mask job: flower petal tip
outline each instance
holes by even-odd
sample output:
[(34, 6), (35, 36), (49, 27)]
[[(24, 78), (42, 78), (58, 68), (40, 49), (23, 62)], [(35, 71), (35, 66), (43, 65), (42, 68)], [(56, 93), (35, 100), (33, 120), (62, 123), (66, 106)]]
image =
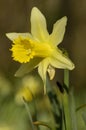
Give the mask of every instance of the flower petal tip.
[(15, 72), (14, 76), (17, 77), (17, 74)]
[(40, 10), (36, 7), (34, 7), (33, 6), (32, 11), (36, 12), (34, 11), (38, 11)]
[(16, 34), (17, 33), (12, 32), (14, 33), (6, 33), (7, 38), (8, 38), (12, 41), (13, 41)]
[(6, 35), (9, 39), (9, 34), (11, 33), (6, 33)]
[(75, 66), (72, 62), (70, 69), (71, 70), (72, 70), (76, 67)]
[(65, 16), (61, 19), (65, 26), (66, 26), (67, 22), (67, 16)]
[(66, 23), (67, 21), (67, 16), (64, 16), (63, 19), (65, 19)]
[(37, 12), (37, 15), (40, 11), (37, 7), (33, 7), (31, 12), (31, 16), (32, 14), (36, 14)]
[(21, 73), (19, 73), (18, 69), (17, 72), (13, 75), (16, 77), (23, 77), (23, 74)]

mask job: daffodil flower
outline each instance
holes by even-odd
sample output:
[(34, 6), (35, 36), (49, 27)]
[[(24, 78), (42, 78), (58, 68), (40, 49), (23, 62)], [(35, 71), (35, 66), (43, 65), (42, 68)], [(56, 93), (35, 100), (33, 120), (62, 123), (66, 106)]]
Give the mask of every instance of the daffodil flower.
[(38, 67), (38, 72), (42, 79), (45, 87), (44, 91), (46, 91), (46, 74), (48, 71), (51, 80), (52, 79), (54, 78), (55, 72), (54, 68), (60, 68), (72, 70), (74, 67), (74, 65), (70, 59), (62, 53), (62, 52), (58, 47), (58, 45), (62, 42), (65, 31), (65, 27), (67, 22), (67, 18), (66, 16), (62, 18), (55, 23), (51, 34), (49, 34), (47, 29), (46, 20), (44, 16), (40, 11), (40, 10), (35, 7), (34, 6), (31, 12), (31, 33), (7, 33), (6, 36), (13, 42), (11, 50), (12, 52), (12, 56), (14, 60), (19, 62), (22, 63), (22, 64), (18, 71), (17, 71), (15, 75), (17, 76), (21, 76), (29, 72), (35, 68)]

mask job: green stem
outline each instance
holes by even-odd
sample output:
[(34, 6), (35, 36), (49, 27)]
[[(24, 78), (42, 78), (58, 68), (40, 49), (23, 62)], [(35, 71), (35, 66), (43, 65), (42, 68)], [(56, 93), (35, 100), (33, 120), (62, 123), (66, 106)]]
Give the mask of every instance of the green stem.
[(68, 89), (69, 87), (69, 72), (66, 68), (64, 71), (64, 84), (65, 84)]
[(70, 106), (71, 116), (72, 128), (73, 130), (77, 130), (77, 123), (76, 116), (76, 112), (75, 109), (76, 111), (75, 106), (74, 96), (72, 88), (69, 94)]
[(70, 113), (69, 104), (68, 95), (65, 91), (64, 94), (62, 96), (63, 107), (65, 119), (65, 124), (66, 130), (72, 130), (71, 121), (71, 120), (70, 116), (71, 118)]
[(23, 97), (23, 102), (27, 111), (29, 118), (29, 120), (31, 124), (32, 130), (34, 130), (34, 127), (32, 117), (30, 112), (29, 107)]
[[(62, 98), (63, 108), (65, 119), (65, 124), (66, 130), (72, 130), (71, 121), (70, 115), (71, 117), (70, 113), (69, 100), (69, 96), (67, 92), (66, 93), (66, 89), (62, 95)], [(68, 89), (69, 87), (69, 71), (68, 70), (64, 70), (64, 83), (67, 87)]]

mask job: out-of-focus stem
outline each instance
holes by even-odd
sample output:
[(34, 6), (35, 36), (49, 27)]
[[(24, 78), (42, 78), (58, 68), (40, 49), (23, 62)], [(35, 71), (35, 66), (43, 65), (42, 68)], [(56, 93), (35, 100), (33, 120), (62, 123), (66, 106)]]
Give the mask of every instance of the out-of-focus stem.
[(32, 128), (32, 130), (34, 130), (34, 127), (32, 117), (30, 112), (29, 107), (23, 97), (23, 102), (27, 111), (29, 118), (30, 123)]

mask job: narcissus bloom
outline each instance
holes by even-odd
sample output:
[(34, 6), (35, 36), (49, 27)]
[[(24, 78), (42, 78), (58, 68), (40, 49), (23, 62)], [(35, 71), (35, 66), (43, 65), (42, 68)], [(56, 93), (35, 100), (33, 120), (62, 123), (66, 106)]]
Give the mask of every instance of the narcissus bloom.
[(48, 33), (47, 29), (46, 20), (43, 14), (35, 7), (34, 7), (31, 12), (31, 33), (8, 33), (6, 34), (9, 39), (13, 41), (13, 44), (11, 49), (12, 53), (12, 56), (14, 60), (19, 62), (23, 64), (21, 66), (19, 69), (16, 73), (16, 76), (21, 76), (29, 72), (35, 68), (38, 67), (38, 71), (44, 83), (44, 86), (46, 86), (46, 72), (48, 72), (51, 80), (54, 76), (54, 72), (55, 74), (54, 68), (60, 68), (72, 70), (74, 67), (74, 65), (70, 59), (62, 53), (62, 52), (57, 46), (62, 42), (65, 31), (65, 27), (67, 22), (67, 18), (66, 16), (62, 18), (55, 23), (51, 34)]

